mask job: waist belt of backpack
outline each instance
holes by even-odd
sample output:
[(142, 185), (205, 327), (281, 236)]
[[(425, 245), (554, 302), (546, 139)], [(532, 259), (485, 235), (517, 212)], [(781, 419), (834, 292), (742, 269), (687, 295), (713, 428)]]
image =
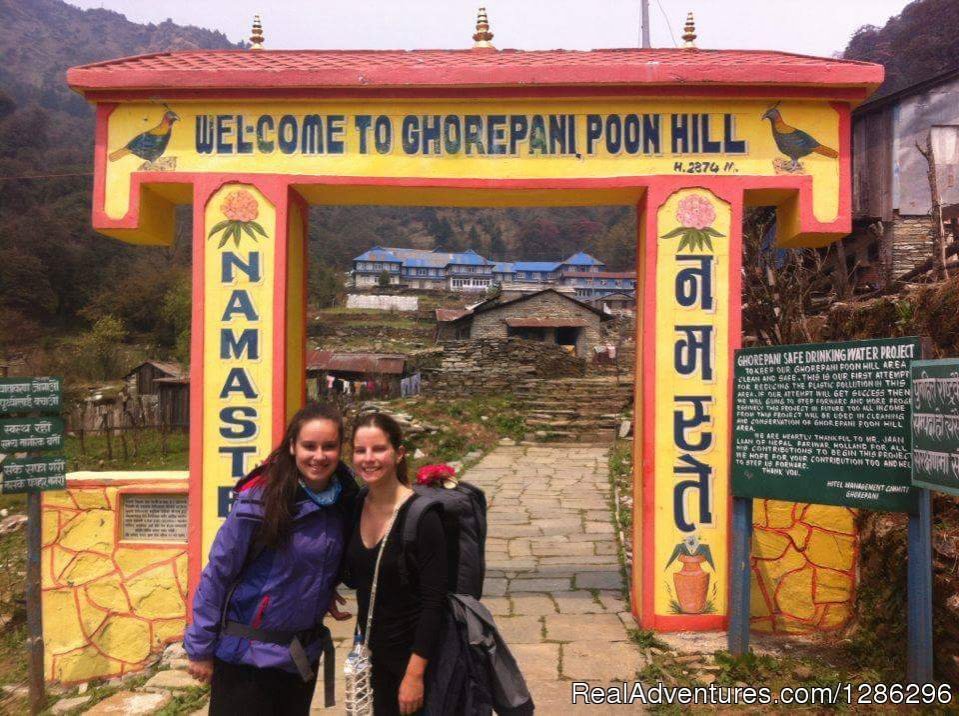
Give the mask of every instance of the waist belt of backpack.
[(321, 643), (323, 665), (324, 697), (325, 707), (335, 706), (334, 684), (335, 680), (335, 649), (329, 629), (325, 626), (321, 625), (312, 629), (296, 632), (256, 628), (234, 621), (226, 621), (222, 634), (289, 647), (290, 654), (299, 674), (304, 681), (309, 681), (314, 675), (303, 645), (310, 644), (317, 640)]

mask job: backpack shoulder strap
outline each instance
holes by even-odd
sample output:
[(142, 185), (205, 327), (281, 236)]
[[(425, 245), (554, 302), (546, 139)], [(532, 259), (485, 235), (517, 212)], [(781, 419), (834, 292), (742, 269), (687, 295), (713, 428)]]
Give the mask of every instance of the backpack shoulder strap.
[(407, 509), (401, 540), (401, 557), (398, 563), (398, 568), (401, 584), (405, 589), (413, 585), (412, 575), (416, 573), (417, 566), (415, 562), (417, 538), (419, 526), (424, 514), (431, 509), (443, 510), (442, 502), (435, 498), (417, 493), (411, 499), (412, 501)]

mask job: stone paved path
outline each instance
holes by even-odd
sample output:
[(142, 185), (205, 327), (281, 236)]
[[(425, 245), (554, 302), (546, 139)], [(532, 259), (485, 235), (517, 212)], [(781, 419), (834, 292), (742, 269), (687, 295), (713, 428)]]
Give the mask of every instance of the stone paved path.
[[(644, 665), (639, 651), (628, 639), (626, 627), (635, 624), (622, 594), (623, 583), (609, 507), (608, 447), (602, 446), (551, 444), (547, 445), (499, 447), (466, 473), (464, 479), (485, 489), (490, 506), (487, 546), (487, 575), (483, 602), (489, 607), (526, 676), (540, 714), (562, 714), (580, 711), (570, 707), (570, 681), (586, 680), (596, 685), (631, 680)], [(334, 626), (339, 661), (346, 655), (353, 621)], [(584, 707), (590, 714), (605, 714), (609, 707)], [(319, 711), (319, 692), (313, 706)], [(338, 678), (340, 705), (342, 689)]]

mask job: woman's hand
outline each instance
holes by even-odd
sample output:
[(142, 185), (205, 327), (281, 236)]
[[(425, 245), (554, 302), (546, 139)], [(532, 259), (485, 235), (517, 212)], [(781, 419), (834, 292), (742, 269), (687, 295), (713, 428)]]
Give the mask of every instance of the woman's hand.
[(335, 620), (340, 621), (348, 620), (353, 616), (350, 612), (340, 611), (336, 605), (338, 604), (342, 605), (346, 604), (346, 599), (340, 595), (336, 589), (334, 589), (331, 601), (327, 611)]
[(196, 661), (190, 660), (187, 670), (191, 676), (204, 683), (210, 683), (213, 673), (214, 662), (211, 660)]
[(400, 685), (398, 695), (400, 714), (404, 715), (413, 714), (423, 706), (424, 696), (424, 679), (422, 674), (412, 673), (408, 669)]

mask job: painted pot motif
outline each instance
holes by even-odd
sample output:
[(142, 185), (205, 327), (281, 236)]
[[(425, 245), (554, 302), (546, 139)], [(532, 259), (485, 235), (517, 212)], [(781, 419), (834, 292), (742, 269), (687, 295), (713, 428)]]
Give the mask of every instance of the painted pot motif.
[(676, 599), (683, 614), (696, 614), (701, 613), (705, 610), (710, 579), (710, 575), (700, 565), (707, 559), (702, 555), (681, 555), (677, 558), (682, 564), (682, 569), (672, 575), (676, 593)]

